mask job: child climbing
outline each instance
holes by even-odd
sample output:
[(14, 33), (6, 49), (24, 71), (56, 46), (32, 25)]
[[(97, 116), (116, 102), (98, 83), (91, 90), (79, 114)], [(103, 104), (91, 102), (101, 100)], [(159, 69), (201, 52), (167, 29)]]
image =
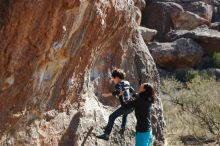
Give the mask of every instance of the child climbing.
[[(109, 136), (111, 132), (114, 125), (115, 120), (120, 116), (122, 116), (122, 121), (120, 133), (123, 134), (125, 130), (127, 121), (128, 114), (132, 112), (133, 110), (133, 108), (132, 107), (127, 105), (130, 99), (130, 93), (134, 92), (134, 89), (131, 87), (129, 82), (124, 80), (125, 76), (125, 74), (123, 70), (119, 69), (114, 69), (112, 72), (111, 77), (112, 75), (112, 81), (114, 82), (115, 86), (115, 90), (111, 93), (106, 93), (102, 94), (103, 97), (107, 97), (114, 96), (118, 97), (121, 104), (121, 106), (110, 115), (109, 118), (107, 126), (106, 126), (103, 134), (98, 136), (97, 137), (97, 138), (105, 140), (109, 140)], [(122, 93), (123, 91), (123, 94), (119, 94)]]
[[(127, 105), (135, 108), (135, 115), (137, 120), (136, 129), (136, 145), (134, 146), (150, 146), (152, 141), (152, 135), (151, 118), (151, 114), (152, 102), (153, 104), (156, 100), (155, 92), (153, 87), (151, 84), (145, 83), (140, 86), (138, 93), (137, 93), (132, 96), (134, 99), (128, 102)], [(119, 95), (123, 95), (124, 94), (123, 90)]]

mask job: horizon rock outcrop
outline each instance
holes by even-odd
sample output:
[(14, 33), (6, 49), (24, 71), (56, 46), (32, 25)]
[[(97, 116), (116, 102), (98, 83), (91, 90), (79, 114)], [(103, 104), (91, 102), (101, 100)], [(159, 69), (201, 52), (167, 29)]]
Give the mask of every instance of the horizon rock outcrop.
[[(105, 92), (112, 89), (107, 78), (109, 71), (115, 67), (124, 68), (127, 74), (127, 78), (136, 89), (140, 83), (147, 82), (151, 82), (158, 90), (159, 80), (156, 66), (138, 29), (138, 23), (137, 21), (140, 16), (137, 12), (133, 1), (97, 0), (92, 1), (82, 0), (65, 0), (53, 1), (55, 0), (41, 1), (37, 0), (31, 1), (19, 0), (21, 1), (12, 1), (0, 0), (0, 67), (0, 124), (0, 144), (9, 146), (13, 145), (38, 146), (42, 145), (67, 146), (72, 145), (77, 146), (82, 145), (96, 146), (111, 145), (132, 146), (134, 143), (134, 133), (135, 121), (132, 115), (129, 119), (129, 129), (123, 139), (116, 135), (118, 126), (117, 125), (109, 142), (102, 141), (95, 139), (95, 134), (102, 132), (101, 128), (105, 125), (108, 116), (112, 109), (110, 106), (118, 106), (117, 99), (111, 98), (105, 99), (100, 97), (101, 92)], [(154, 107), (152, 119), (156, 145), (163, 145), (165, 140), (164, 133), (164, 125), (162, 105), (159, 98)]]

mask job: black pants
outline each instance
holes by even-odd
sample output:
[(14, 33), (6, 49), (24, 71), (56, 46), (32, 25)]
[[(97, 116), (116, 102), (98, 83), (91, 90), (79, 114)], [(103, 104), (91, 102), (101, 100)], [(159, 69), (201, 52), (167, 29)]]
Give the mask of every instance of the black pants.
[(112, 113), (109, 117), (108, 123), (105, 129), (104, 133), (110, 135), (111, 132), (115, 121), (119, 116), (122, 116), (122, 121), (121, 128), (125, 128), (126, 127), (128, 114), (130, 114), (133, 110), (133, 108), (130, 108), (122, 106), (120, 107)]

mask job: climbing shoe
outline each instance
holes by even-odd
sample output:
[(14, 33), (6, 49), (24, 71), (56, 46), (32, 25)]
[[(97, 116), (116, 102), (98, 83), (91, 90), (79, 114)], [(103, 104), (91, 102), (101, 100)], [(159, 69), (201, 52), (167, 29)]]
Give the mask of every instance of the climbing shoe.
[(105, 134), (104, 134), (97, 136), (97, 138), (102, 139), (108, 141), (109, 139), (109, 135)]

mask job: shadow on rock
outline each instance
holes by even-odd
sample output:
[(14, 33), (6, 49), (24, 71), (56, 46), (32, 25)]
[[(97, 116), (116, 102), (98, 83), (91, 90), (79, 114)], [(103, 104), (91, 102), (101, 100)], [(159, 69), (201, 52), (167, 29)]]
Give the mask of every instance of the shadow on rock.
[(80, 120), (80, 113), (78, 112), (79, 113), (75, 114), (71, 121), (69, 126), (64, 134), (61, 138), (60, 143), (59, 141), (59, 146), (71, 146), (69, 145), (73, 146), (77, 138), (77, 135), (75, 134), (77, 130)]

